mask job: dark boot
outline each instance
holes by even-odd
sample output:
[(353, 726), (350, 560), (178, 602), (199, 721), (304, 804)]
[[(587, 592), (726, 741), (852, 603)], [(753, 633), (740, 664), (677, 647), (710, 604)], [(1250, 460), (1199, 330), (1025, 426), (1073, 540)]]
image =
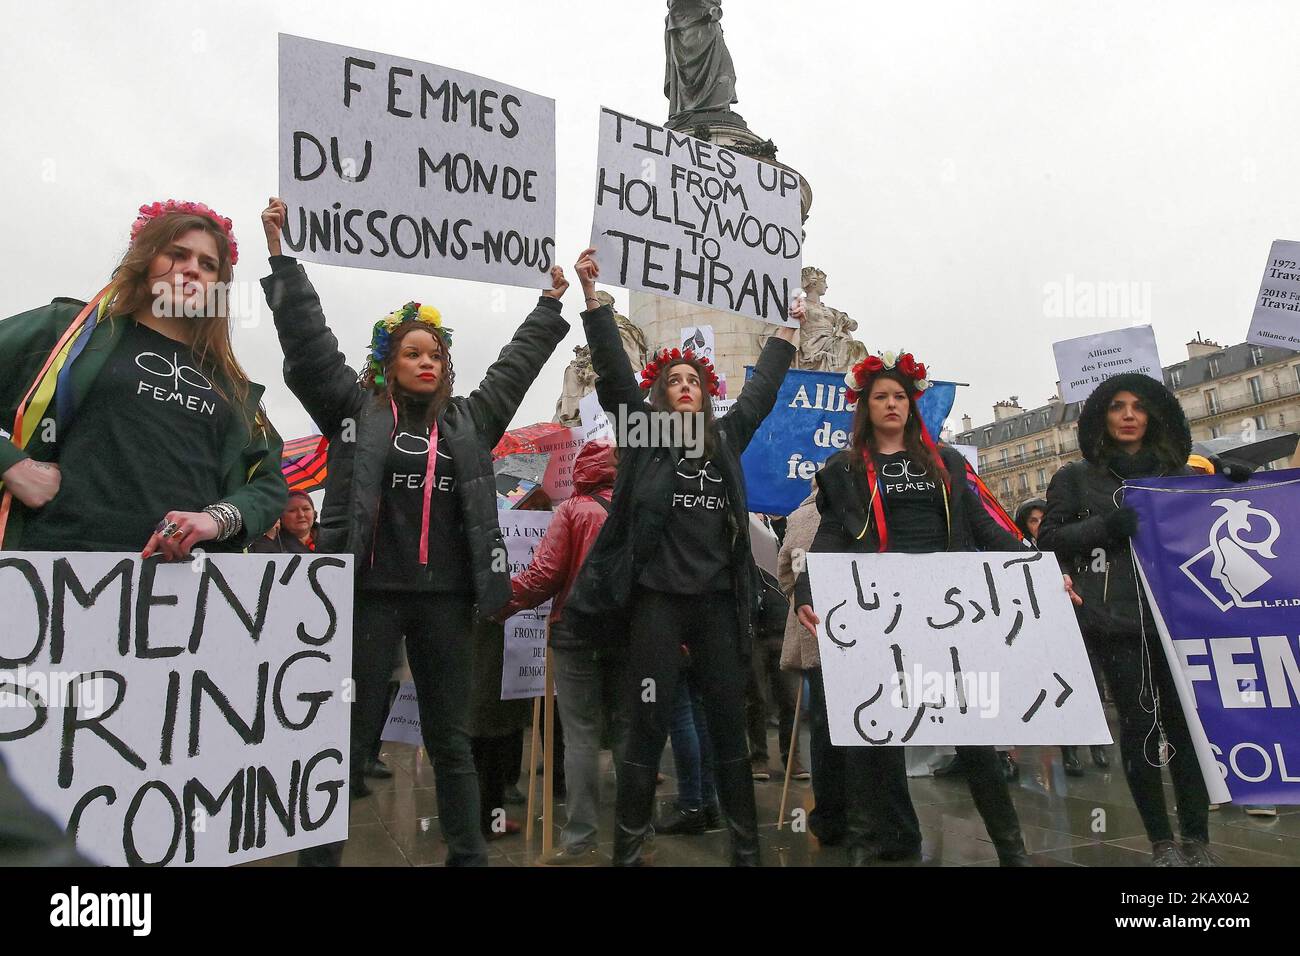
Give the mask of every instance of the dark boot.
[(716, 786), (731, 838), (731, 866), (761, 866), (752, 773), (749, 758), (739, 758), (719, 763), (716, 769)]
[(1061, 746), (1062, 761), (1062, 765), (1067, 776), (1082, 776), (1084, 772), (1078, 756), (1076, 747), (1072, 746)]
[(625, 761), (621, 764), (617, 777), (616, 824), (612, 861), (614, 866), (643, 866), (651, 863), (654, 830), (651, 822), (655, 796), (657, 768)]
[(996, 755), (992, 747), (959, 748), (958, 753), (965, 765), (968, 785), (973, 799), (997, 852), (1000, 864), (1005, 867), (1030, 865), (1017, 815)]
[(1106, 746), (1102, 745), (1092, 745), (1090, 749), (1091, 758), (1094, 765), (1101, 769), (1107, 769), (1111, 766)]
[(446, 773), (435, 778), (435, 793), (441, 831), (448, 850), (445, 866), (488, 866), (487, 846), (480, 825), (480, 795), (477, 775), (473, 773)]

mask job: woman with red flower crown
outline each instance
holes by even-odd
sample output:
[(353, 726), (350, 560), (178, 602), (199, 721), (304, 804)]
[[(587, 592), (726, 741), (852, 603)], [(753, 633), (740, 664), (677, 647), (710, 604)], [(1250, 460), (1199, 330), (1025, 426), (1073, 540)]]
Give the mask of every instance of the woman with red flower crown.
[[(964, 461), (954, 449), (935, 446), (918, 413), (917, 398), (929, 385), (926, 368), (909, 353), (886, 353), (860, 361), (846, 376), (849, 400), (856, 402), (850, 447), (830, 457), (817, 475), (817, 506), (822, 518), (810, 551), (843, 553), (866, 552), (928, 553), (938, 551), (1023, 550), (1021, 542), (995, 524), (966, 483)], [(900, 746), (844, 747), (843, 782), (847, 847), (852, 865), (920, 858), (921, 833), (908, 791), (904, 750)], [(992, 746), (956, 748), (976, 804), (1003, 866), (1028, 865), (1018, 820)], [(798, 578), (794, 602), (800, 622), (815, 635), (820, 621), (814, 610), (806, 569)], [(827, 723), (824, 688), (818, 671), (811, 682), (814, 734)]]
[[(728, 414), (714, 421), (710, 397), (717, 394), (718, 381), (710, 363), (688, 351), (664, 350), (635, 378), (628, 363), (610, 307), (594, 299), (598, 268), (589, 248), (576, 265), (589, 311), (582, 314), (602, 405), (619, 427), (620, 463), (610, 514), (565, 607), (565, 616), (581, 632), (594, 630), (593, 638), (605, 641), (618, 629), (628, 637), (624, 698), (629, 726), (624, 756), (618, 767), (614, 864), (640, 865), (646, 862), (645, 843), (650, 835), (657, 766), (665, 743), (684, 651), (690, 655), (693, 678), (700, 681), (713, 748), (716, 785), (730, 832), (732, 865), (758, 865), (759, 849), (744, 707), (750, 656), (751, 618), (759, 590), (749, 539), (749, 524), (740, 455), (776, 401), (778, 389), (794, 355), (793, 328), (779, 328), (766, 344), (742, 393)], [(653, 421), (688, 419), (701, 423), (698, 444), (636, 439), (654, 434)], [(790, 317), (802, 322), (802, 302), (791, 305)], [(628, 622), (626, 630), (613, 626), (616, 619)]]
[(283, 508), (288, 490), (280, 468), (281, 441), (261, 410), (262, 387), (250, 382), (233, 353), (226, 307), (228, 289), (238, 255), (230, 221), (202, 203), (169, 200), (142, 206), (130, 232), (129, 246), (105, 289), (88, 303), (66, 298), (0, 322), (0, 548), (53, 551), (141, 551), (143, 557), (185, 558), (196, 545), (211, 551), (240, 551), (274, 524)]

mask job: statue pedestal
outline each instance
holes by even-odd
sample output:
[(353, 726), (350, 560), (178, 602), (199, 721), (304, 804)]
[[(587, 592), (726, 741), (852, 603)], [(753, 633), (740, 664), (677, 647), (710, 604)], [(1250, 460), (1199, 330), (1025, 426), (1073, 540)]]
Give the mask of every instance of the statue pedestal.
[[(775, 327), (763, 322), (689, 302), (630, 290), (630, 319), (642, 329), (652, 352), (680, 345), (681, 329), (699, 325), (713, 326), (716, 343), (716, 369), (727, 378), (727, 398), (737, 398), (744, 384), (744, 368), (755, 363), (760, 351), (760, 338), (771, 334)], [(797, 171), (775, 160), (775, 146), (744, 127), (727, 123), (713, 123), (683, 130), (689, 134), (781, 168)], [(806, 180), (800, 175), (801, 219), (806, 222), (812, 202), (812, 192)]]

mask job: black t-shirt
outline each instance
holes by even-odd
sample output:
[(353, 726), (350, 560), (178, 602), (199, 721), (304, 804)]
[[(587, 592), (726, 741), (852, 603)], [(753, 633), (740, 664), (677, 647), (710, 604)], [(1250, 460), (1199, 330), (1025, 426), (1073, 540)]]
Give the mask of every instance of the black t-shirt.
[(948, 528), (942, 489), (938, 480), (928, 477), (922, 467), (904, 450), (890, 455), (874, 455), (874, 460), (885, 510), (889, 552), (928, 553), (948, 550)]
[(399, 410), (398, 424), (386, 457), (372, 562), (361, 569), (360, 587), (369, 590), (468, 592), (473, 590), (469, 551), (457, 485), (456, 467), (444, 438), (439, 436), (429, 510), (428, 566), (420, 566), (419, 549), (430, 428), (426, 421), (426, 406), (413, 404)]
[(640, 572), (639, 583), (648, 588), (674, 594), (701, 594), (731, 589), (730, 566), (731, 538), (729, 527), (728, 499), (722, 474), (712, 462), (699, 458), (683, 458), (678, 460), (675, 470), (671, 511), (655, 558)]
[(34, 550), (139, 551), (168, 511), (198, 512), (221, 499), (223, 486), (221, 459), (223, 441), (232, 422), (232, 406), (219, 392), (211, 370), (200, 370), (189, 347), (131, 319), (120, 317), (113, 320), (127, 324), (108, 359), (55, 446), (62, 479), (59, 493), (48, 505), (29, 514), (24, 525), (22, 547)]

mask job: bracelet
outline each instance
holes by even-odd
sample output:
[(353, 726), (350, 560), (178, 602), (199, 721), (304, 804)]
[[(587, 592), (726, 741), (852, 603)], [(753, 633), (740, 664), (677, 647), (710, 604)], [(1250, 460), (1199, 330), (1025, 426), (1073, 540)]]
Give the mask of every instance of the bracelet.
[(585, 296), (585, 302), (590, 303), (596, 303), (597, 306), (600, 306), (601, 302), (593, 296)]
[(218, 531), (215, 541), (224, 542), (240, 532), (243, 527), (242, 515), (237, 507), (227, 502), (219, 502), (204, 509), (204, 513), (213, 518), (217, 525)]

